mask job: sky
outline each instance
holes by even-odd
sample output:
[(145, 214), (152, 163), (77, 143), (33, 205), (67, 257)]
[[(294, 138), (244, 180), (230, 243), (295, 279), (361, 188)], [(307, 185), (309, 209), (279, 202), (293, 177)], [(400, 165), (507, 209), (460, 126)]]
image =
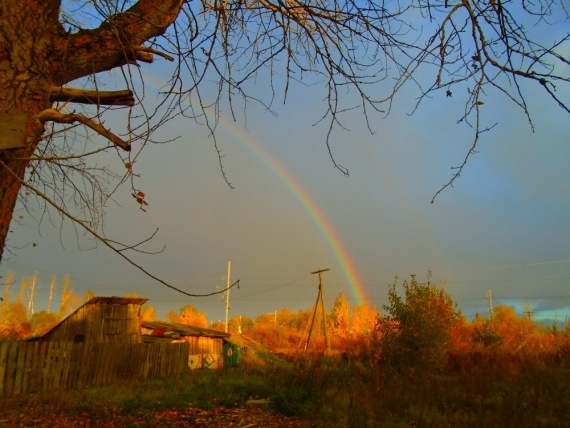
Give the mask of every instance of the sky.
[[(417, 94), (411, 88), (402, 91), (389, 115), (371, 114), (372, 135), (368, 130), (361, 111), (353, 111), (343, 118), (350, 131), (337, 129), (330, 142), (335, 161), (349, 169), (348, 178), (333, 166), (325, 141), (326, 126), (315, 124), (324, 111), (322, 87), (292, 87), (285, 105), (276, 102), (274, 115), (254, 104), (236, 122), (224, 111), (216, 136), (226, 175), (234, 188), (227, 186), (220, 170), (218, 157), (206, 128), (178, 117), (158, 132), (163, 139), (179, 137), (175, 142), (148, 147), (134, 166), (138, 188), (146, 194), (147, 212), (140, 211), (127, 185), (121, 188), (107, 211), (107, 236), (137, 243), (159, 229), (148, 248), (164, 251), (158, 254), (133, 257), (154, 275), (190, 293), (205, 294), (224, 289), (231, 261), (230, 283), (239, 280), (239, 287), (230, 291), (230, 316), (257, 316), (285, 309), (311, 310), (318, 293), (318, 269), (330, 269), (323, 274), (324, 301), (329, 310), (341, 291), (353, 305), (367, 304), (380, 310), (387, 302), (388, 286), (416, 275), (419, 280), (441, 283), (467, 318), (487, 313), (491, 304), (512, 306), (520, 316), (530, 306), (536, 320), (566, 320), (570, 312), (570, 117), (535, 87), (526, 87), (534, 133), (522, 111), (501, 95), (490, 93), (482, 110), (485, 123), (498, 125), (484, 135), (459, 179), (431, 202), (438, 190), (445, 185), (471, 145), (472, 130), (457, 122), (464, 104), (461, 96), (436, 94), (411, 116)], [(94, 246), (88, 238), (77, 237), (71, 225), (40, 219), (42, 213), (21, 213), (22, 219), (12, 226), (10, 253), (5, 252), (0, 271), (4, 279), (12, 271), (17, 282), (38, 272), (34, 310), (46, 309), (51, 278), (57, 276), (56, 297), (66, 274), (75, 293), (82, 297), (88, 290), (102, 296), (120, 296), (131, 292), (147, 298), (161, 318), (189, 303), (206, 313), (209, 321), (225, 320), (225, 296), (190, 298), (152, 280), (102, 245)], [(161, 62), (143, 66), (149, 91), (166, 84)], [(262, 79), (252, 91), (267, 91)], [(17, 295), (18, 284), (11, 286), (12, 299)]]

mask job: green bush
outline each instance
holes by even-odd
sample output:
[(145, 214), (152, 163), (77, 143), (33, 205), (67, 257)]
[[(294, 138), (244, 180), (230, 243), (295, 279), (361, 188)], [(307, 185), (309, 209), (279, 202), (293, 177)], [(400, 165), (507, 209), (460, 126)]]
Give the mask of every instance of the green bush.
[(461, 314), (449, 295), (441, 288), (430, 282), (419, 283), (412, 274), (410, 282), (404, 281), (402, 285), (403, 296), (398, 295), (398, 284), (397, 280), (388, 290), (389, 305), (384, 306), (388, 316), (379, 318), (375, 334), (375, 345), (378, 349), (378, 362), (383, 369), (390, 367), (398, 370), (427, 371), (431, 372), (438, 371), (444, 368), (450, 348), (451, 334), (452, 327), (461, 320)]

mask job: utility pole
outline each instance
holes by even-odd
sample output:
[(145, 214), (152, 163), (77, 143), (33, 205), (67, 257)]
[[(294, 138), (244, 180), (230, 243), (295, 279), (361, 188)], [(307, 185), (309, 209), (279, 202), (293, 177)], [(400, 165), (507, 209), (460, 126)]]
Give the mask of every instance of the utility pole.
[(530, 303), (525, 303), (524, 306), (523, 314), (527, 316), (529, 320), (532, 320), (532, 314), (533, 316), (535, 312), (533, 311)]
[(227, 280), (226, 291), (226, 295), (225, 316), (225, 331), (227, 334), (228, 330), (229, 312), (230, 308), (229, 304), (230, 300), (230, 285), (231, 265), (231, 261), (228, 261)]
[(323, 272), (329, 271), (328, 267), (327, 269), (323, 269), (312, 272), (312, 274), (319, 274), (319, 291), (321, 304), (321, 308), (323, 324), (323, 329), (325, 341), (326, 350), (329, 351), (330, 349), (330, 344), (329, 339), (327, 334), (326, 321), (326, 316), (324, 303), (323, 280)]
[(310, 273), (319, 275), (319, 286), (317, 298), (310, 321), (309, 333), (308, 334), (307, 341), (304, 348), (304, 353), (306, 353), (311, 336), (314, 322), (319, 305), (319, 301), (320, 299), (320, 304), (323, 322), (323, 329), (325, 341), (326, 351), (330, 350), (330, 345), (329, 340), (327, 335), (326, 324), (326, 317), (324, 304), (323, 281), (323, 273), (331, 269), (325, 268)]
[(527, 310), (523, 312), (525, 316), (526, 315), (530, 321), (531, 319), (532, 321), (532, 314), (533, 316), (535, 312), (531, 310)]

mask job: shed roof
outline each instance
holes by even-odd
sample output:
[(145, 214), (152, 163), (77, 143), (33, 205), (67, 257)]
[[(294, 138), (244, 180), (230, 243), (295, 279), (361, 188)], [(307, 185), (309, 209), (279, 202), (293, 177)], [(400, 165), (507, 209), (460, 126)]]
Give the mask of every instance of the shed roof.
[(141, 327), (154, 330), (157, 329), (161, 329), (170, 332), (178, 333), (181, 336), (198, 336), (222, 338), (227, 338), (231, 336), (230, 334), (216, 330), (183, 324), (175, 323), (169, 323), (158, 321), (141, 321)]
[(114, 296), (110, 297), (104, 297), (98, 296), (92, 298), (87, 302), (83, 305), (102, 304), (117, 304), (122, 305), (133, 304), (137, 304), (141, 305), (148, 301), (148, 298), (130, 297), (118, 297)]

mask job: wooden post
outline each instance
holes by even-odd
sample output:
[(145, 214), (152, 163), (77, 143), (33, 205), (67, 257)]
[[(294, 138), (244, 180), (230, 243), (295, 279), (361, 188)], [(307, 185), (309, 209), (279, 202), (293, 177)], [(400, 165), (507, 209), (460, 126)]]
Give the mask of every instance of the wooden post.
[(226, 294), (225, 315), (225, 329), (224, 329), (227, 334), (228, 331), (229, 314), (230, 306), (230, 285), (231, 265), (231, 261), (228, 261), (227, 276)]

